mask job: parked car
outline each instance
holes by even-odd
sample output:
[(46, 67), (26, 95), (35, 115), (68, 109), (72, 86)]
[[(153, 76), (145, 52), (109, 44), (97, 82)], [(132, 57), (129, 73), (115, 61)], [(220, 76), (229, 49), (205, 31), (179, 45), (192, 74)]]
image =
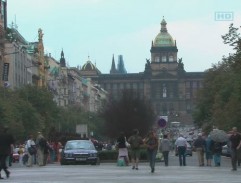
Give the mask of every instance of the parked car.
[(98, 153), (94, 145), (91, 141), (92, 140), (69, 140), (71, 141), (67, 141), (61, 153), (61, 158), (60, 163), (61, 165), (74, 164), (88, 164), (95, 165), (99, 164), (99, 160)]
[[(185, 155), (188, 156), (192, 156), (192, 147), (189, 142), (187, 142), (187, 146)], [(175, 155), (178, 156), (178, 151), (176, 146), (175, 151)]]
[(221, 154), (224, 156), (229, 157), (231, 156), (230, 147), (229, 149), (228, 145), (224, 145), (223, 147), (222, 145), (222, 150)]

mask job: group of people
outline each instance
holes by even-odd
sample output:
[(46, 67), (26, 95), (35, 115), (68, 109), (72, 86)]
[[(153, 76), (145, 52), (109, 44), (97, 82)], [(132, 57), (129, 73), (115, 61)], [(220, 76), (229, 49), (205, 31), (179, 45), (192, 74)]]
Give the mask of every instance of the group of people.
[[(20, 165), (24, 165), (24, 164), (28, 167), (32, 167), (34, 163), (40, 166), (44, 166), (46, 165), (48, 161), (60, 161), (60, 149), (62, 149), (62, 144), (59, 142), (54, 143), (50, 142), (48, 142), (41, 132), (38, 132), (37, 136), (35, 139), (33, 135), (29, 136), (27, 141), (23, 144), (20, 144), (18, 147), (19, 161)], [(8, 127), (0, 127), (0, 179), (4, 179), (1, 174), (2, 169), (5, 173), (7, 178), (11, 177), (10, 176), (10, 172), (8, 169), (9, 166), (11, 166), (11, 161), (13, 154), (13, 150), (15, 146), (15, 142), (14, 138), (12, 134), (8, 133)]]
[(232, 170), (235, 171), (237, 170), (237, 165), (239, 164), (240, 166), (241, 156), (241, 134), (238, 133), (236, 127), (233, 127), (231, 132), (230, 130), (230, 132), (228, 141), (224, 142), (216, 141), (211, 139), (210, 135), (208, 135), (206, 139), (203, 137), (201, 133), (199, 134), (197, 139), (194, 141), (193, 146), (196, 152), (197, 152), (198, 158), (199, 166), (204, 166), (204, 154), (206, 157), (206, 163), (207, 167), (212, 165), (212, 161), (213, 159), (215, 167), (221, 166), (221, 160), (222, 146), (226, 145), (226, 144), (230, 147), (231, 156)]
[[(161, 140), (158, 139), (154, 131), (150, 131), (144, 139), (139, 135), (139, 130), (135, 129), (130, 137), (127, 140), (123, 131), (117, 139), (117, 144), (119, 153), (118, 158), (122, 158), (125, 162), (126, 165), (129, 165), (128, 147), (130, 147), (130, 152), (132, 168), (134, 170), (138, 170), (138, 166), (140, 157), (140, 151), (141, 147), (145, 147), (147, 151), (151, 172), (154, 173), (155, 169), (156, 156), (159, 149), (161, 151), (164, 159), (165, 166), (168, 166), (169, 160), (169, 153), (172, 148), (172, 142), (168, 139), (168, 135), (164, 134)], [(197, 139), (193, 143), (193, 147), (197, 154), (198, 158), (199, 166), (204, 166), (204, 155), (206, 155), (206, 165), (211, 166), (213, 159), (216, 167), (221, 165), (221, 156), (222, 146), (226, 144), (222, 142), (215, 142), (208, 135), (205, 139), (202, 133), (199, 133)], [(230, 143), (231, 156), (232, 170), (236, 172), (238, 163), (240, 164), (241, 159), (239, 160), (240, 153), (241, 147), (241, 134), (237, 132), (237, 128), (233, 127), (228, 139)], [(175, 146), (178, 153), (180, 166), (186, 166), (186, 157), (187, 141), (181, 133), (175, 142)]]
[(140, 157), (140, 153), (141, 147), (145, 147), (146, 148), (149, 161), (149, 165), (151, 170), (151, 174), (155, 172), (155, 167), (156, 157), (159, 147), (162, 151), (164, 156), (165, 165), (168, 166), (168, 154), (171, 148), (171, 144), (169, 140), (167, 139), (167, 135), (164, 135), (164, 139), (162, 140), (160, 144), (159, 145), (159, 140), (156, 135), (154, 131), (151, 130), (144, 139), (139, 135), (139, 133), (138, 129), (134, 129), (132, 134), (127, 140), (124, 133), (122, 131), (121, 133), (117, 140), (117, 144), (119, 153), (118, 158), (124, 158), (126, 165), (129, 165), (128, 148), (129, 145), (130, 147), (130, 152), (132, 168), (134, 170), (138, 170), (139, 161)]
[(25, 155), (27, 155), (27, 161), (26, 165), (27, 167), (31, 167), (34, 165), (32, 164), (37, 164), (40, 166), (44, 166), (49, 162), (59, 161), (60, 159), (60, 149), (62, 149), (62, 145), (60, 142), (54, 143), (50, 142), (45, 138), (41, 132), (38, 132), (38, 134), (36, 140), (34, 139), (33, 135), (30, 135), (29, 138), (26, 143), (25, 147), (25, 151), (26, 151)]

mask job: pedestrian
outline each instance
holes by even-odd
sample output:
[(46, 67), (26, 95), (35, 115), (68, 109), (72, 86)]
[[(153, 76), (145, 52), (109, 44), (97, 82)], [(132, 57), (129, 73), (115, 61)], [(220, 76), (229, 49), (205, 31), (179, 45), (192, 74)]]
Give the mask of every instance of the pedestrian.
[(186, 155), (187, 141), (183, 136), (181, 133), (178, 138), (175, 142), (175, 145), (177, 149), (179, 158), (179, 165), (182, 166), (186, 166)]
[(154, 173), (155, 169), (155, 165), (156, 157), (158, 146), (158, 139), (155, 134), (154, 131), (151, 130), (148, 134), (146, 138), (144, 140), (144, 144), (145, 144), (147, 148), (147, 152), (149, 160), (149, 164), (151, 169), (151, 173)]
[(239, 148), (237, 152), (238, 156), (237, 154), (238, 163), (238, 166), (240, 166), (241, 162), (241, 148)]
[(50, 154), (51, 149), (52, 150), (50, 145), (48, 141), (47, 141), (45, 146), (44, 147), (44, 155), (43, 162), (43, 166), (46, 166), (48, 162), (49, 159), (50, 161), (50, 155), (49, 157)]
[(44, 152), (47, 142), (45, 138), (44, 137), (41, 132), (38, 132), (38, 135), (36, 139), (37, 156), (37, 161), (39, 166), (43, 166), (44, 164)]
[(212, 166), (213, 153), (212, 152), (212, 141), (210, 137), (210, 135), (208, 135), (205, 141), (205, 150), (206, 164), (208, 166)]
[(237, 167), (238, 155), (238, 149), (241, 148), (241, 136), (237, 131), (237, 127), (233, 127), (232, 130), (232, 134), (229, 139), (231, 143), (231, 157), (232, 167), (232, 171), (237, 171)]
[(168, 166), (169, 160), (169, 151), (171, 150), (172, 146), (170, 140), (169, 140), (167, 135), (165, 134), (164, 133), (163, 138), (160, 143), (160, 150), (162, 153), (164, 160), (165, 166)]
[(215, 167), (217, 167), (221, 166), (221, 160), (222, 146), (226, 144), (222, 142), (212, 141), (211, 145), (213, 156)]
[(134, 169), (138, 170), (138, 166), (140, 157), (140, 147), (143, 143), (143, 141), (141, 137), (140, 135), (139, 137), (139, 131), (138, 129), (134, 129), (133, 131), (133, 135), (129, 137), (128, 141), (129, 145), (130, 143), (131, 153), (132, 169), (134, 170)]
[(54, 144), (52, 140), (51, 142), (49, 142), (50, 151), (49, 149), (50, 156), (50, 163), (54, 163), (55, 161), (56, 154), (55, 153)]
[(194, 141), (193, 146), (197, 153), (198, 158), (199, 166), (204, 166), (204, 152), (206, 143), (202, 136), (202, 133), (199, 133), (198, 136), (198, 138)]
[(9, 156), (11, 152), (11, 145), (12, 147), (14, 143), (14, 139), (13, 136), (9, 133), (8, 132), (8, 127), (4, 127), (2, 128), (0, 127), (0, 158), (0, 179), (4, 179), (3, 178), (1, 175), (1, 170), (3, 169), (5, 173), (7, 178), (11, 177), (10, 176), (10, 172), (6, 164), (6, 160), (7, 156)]
[(118, 158), (117, 162), (120, 159), (124, 159), (126, 167), (127, 166), (129, 165), (129, 161), (128, 150), (126, 138), (124, 132), (121, 132), (118, 138), (117, 137), (117, 142), (116, 142), (118, 150)]
[(25, 149), (23, 145), (21, 144), (20, 143), (18, 152), (19, 156), (19, 163), (22, 167), (24, 163), (23, 162), (23, 158), (24, 154), (25, 150), (24, 152)]
[(36, 153), (36, 145), (33, 139), (33, 135), (30, 135), (28, 140), (27, 141), (26, 146), (28, 158), (27, 167), (32, 167), (33, 165), (34, 157)]

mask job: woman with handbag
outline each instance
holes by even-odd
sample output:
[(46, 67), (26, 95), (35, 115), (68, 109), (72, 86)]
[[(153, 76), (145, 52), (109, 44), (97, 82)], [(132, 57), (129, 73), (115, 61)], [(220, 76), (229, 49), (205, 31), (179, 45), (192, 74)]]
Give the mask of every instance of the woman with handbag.
[(33, 136), (31, 135), (30, 134), (29, 139), (26, 144), (27, 152), (28, 156), (28, 160), (27, 165), (28, 167), (32, 167), (33, 165), (33, 158), (36, 152), (35, 143), (33, 139)]
[(123, 158), (125, 162), (126, 167), (127, 166), (129, 165), (129, 161), (128, 150), (127, 148), (128, 144), (126, 140), (126, 138), (124, 132), (121, 132), (118, 138), (117, 137), (117, 141), (116, 145), (118, 149), (118, 161)]

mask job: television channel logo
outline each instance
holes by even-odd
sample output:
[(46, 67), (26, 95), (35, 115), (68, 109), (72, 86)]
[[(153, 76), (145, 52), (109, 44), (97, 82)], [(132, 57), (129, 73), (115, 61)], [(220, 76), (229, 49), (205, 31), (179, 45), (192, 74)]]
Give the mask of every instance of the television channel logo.
[(233, 21), (234, 17), (234, 13), (232, 12), (215, 12), (215, 21)]

